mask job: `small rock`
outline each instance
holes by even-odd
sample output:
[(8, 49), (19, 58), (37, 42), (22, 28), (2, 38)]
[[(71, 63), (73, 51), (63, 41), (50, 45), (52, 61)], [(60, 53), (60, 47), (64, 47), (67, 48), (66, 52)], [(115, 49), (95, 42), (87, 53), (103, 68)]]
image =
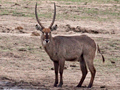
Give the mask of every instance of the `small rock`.
[(20, 33), (26, 33), (23, 31), (23, 27), (19, 26), (14, 29), (19, 30)]
[(40, 34), (39, 33), (34, 31), (35, 32), (32, 32), (31, 36), (40, 36)]
[(70, 67), (78, 67), (75, 65), (70, 65)]
[(114, 60), (113, 62), (112, 60), (111, 63), (115, 64)]
[(85, 2), (84, 5), (87, 5), (88, 2)]
[(113, 30), (112, 29), (111, 34), (115, 34), (115, 31)]
[(28, 51), (24, 48), (20, 48), (19, 51)]
[(20, 6), (20, 4), (16, 3), (14, 4)]
[(67, 66), (65, 66), (64, 69), (67, 69)]
[(101, 86), (99, 87), (101, 88), (105, 88), (105, 85)]
[(91, 33), (98, 34), (100, 32), (93, 30), (91, 30)]
[(21, 30), (24, 28), (20, 26), (19, 26), (14, 29)]
[(66, 32), (71, 31), (75, 31), (75, 27), (71, 27), (68, 23), (66, 26), (67, 27)]
[(51, 70), (54, 70), (54, 68), (51, 68)]
[(41, 61), (45, 61), (45, 59), (41, 59)]
[(28, 8), (28, 6), (23, 7), (26, 8)]
[(20, 58), (20, 56), (16, 55), (13, 56), (16, 58)]
[(19, 30), (20, 33), (26, 33), (22, 30)]
[(14, 45), (18, 45), (18, 43), (14, 43)]
[(16, 3), (13, 5), (11, 6), (20, 6), (20, 4)]

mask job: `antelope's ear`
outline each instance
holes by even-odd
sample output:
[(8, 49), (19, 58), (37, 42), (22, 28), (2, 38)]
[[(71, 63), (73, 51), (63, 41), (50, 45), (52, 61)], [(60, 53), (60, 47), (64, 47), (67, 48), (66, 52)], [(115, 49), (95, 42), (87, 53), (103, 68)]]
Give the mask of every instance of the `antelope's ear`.
[(56, 25), (52, 27), (51, 30), (52, 31), (57, 30), (57, 25)]
[(37, 30), (43, 31), (42, 30), (44, 29), (42, 28), (36, 24), (35, 26)]

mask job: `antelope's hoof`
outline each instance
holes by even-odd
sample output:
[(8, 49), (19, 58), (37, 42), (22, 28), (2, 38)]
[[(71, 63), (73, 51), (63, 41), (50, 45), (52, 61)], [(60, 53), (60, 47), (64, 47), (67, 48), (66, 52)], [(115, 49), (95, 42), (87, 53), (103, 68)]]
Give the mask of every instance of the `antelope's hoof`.
[(88, 88), (91, 88), (92, 86), (93, 85), (88, 85), (87, 89)]
[(80, 87), (82, 86), (78, 84), (76, 87)]
[(57, 87), (57, 84), (54, 84), (54, 87)]
[(62, 84), (59, 84), (58, 87), (62, 87)]

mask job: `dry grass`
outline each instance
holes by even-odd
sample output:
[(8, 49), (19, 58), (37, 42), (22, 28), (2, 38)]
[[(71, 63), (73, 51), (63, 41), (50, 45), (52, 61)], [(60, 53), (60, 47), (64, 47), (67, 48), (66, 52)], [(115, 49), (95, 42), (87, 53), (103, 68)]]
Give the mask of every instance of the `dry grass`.
[[(50, 68), (53, 68), (53, 63), (43, 49), (41, 45), (40, 38), (39, 36), (30, 36), (32, 32), (36, 31), (34, 27), (36, 23), (34, 15), (34, 6), (36, 1), (38, 2), (38, 6), (39, 10), (38, 9), (40, 20), (42, 21), (43, 25), (48, 26), (52, 19), (53, 5), (53, 1), (44, 0), (46, 1), (39, 0), (41, 1), (35, 0), (37, 1), (31, 0), (12, 0), (8, 2), (7, 0), (0, 1), (1, 5), (0, 10), (0, 39), (0, 72), (1, 70), (0, 76), (1, 82), (7, 81), (9, 85), (8, 88), (22, 88), (35, 89), (39, 88), (55, 90), (60, 88), (53, 88), (54, 78), (54, 71)], [(89, 28), (92, 30), (108, 32), (108, 33), (93, 34), (89, 34), (85, 33), (94, 39), (99, 45), (103, 54), (104, 54), (106, 61), (103, 65), (101, 55), (98, 54), (94, 62), (97, 72), (95, 80), (93, 89), (101, 90), (100, 86), (105, 86), (104, 89), (119, 89), (120, 85), (120, 54), (119, 56), (120, 50), (120, 26), (119, 28), (120, 23), (119, 6), (120, 8), (119, 2), (108, 0), (109, 2), (103, 5), (103, 1), (96, 3), (88, 2), (86, 6), (82, 0), (79, 4), (78, 2), (55, 1), (57, 6), (57, 16), (55, 24), (58, 23), (58, 30), (53, 32), (52, 31), (53, 35), (79, 35), (82, 33), (71, 32), (65, 32), (66, 28), (65, 29), (66, 24), (70, 24), (70, 25), (75, 27), (80, 26), (84, 28)], [(66, 90), (69, 89), (74, 90), (79, 89), (74, 87), (78, 84), (81, 74), (79, 67), (79, 62), (66, 62), (64, 74), (64, 84), (62, 89)], [(88, 85), (90, 77), (90, 73), (88, 73), (87, 77), (83, 85)], [(22, 27), (22, 29), (18, 30), (17, 27)], [(1, 84), (0, 88), (5, 86)], [(70, 67), (74, 65), (77, 67)]]

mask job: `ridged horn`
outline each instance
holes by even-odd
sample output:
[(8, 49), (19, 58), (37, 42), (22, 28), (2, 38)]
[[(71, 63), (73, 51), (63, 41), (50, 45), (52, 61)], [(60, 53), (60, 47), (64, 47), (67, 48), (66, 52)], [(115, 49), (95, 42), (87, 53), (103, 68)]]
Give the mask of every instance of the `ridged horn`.
[(37, 4), (36, 2), (35, 9), (35, 13), (36, 19), (38, 23), (41, 27), (43, 30), (44, 27), (40, 22), (38, 18), (37, 11)]
[(55, 20), (56, 14), (56, 6), (54, 2), (54, 14), (52, 22), (49, 27), (50, 28), (52, 28), (53, 25)]

